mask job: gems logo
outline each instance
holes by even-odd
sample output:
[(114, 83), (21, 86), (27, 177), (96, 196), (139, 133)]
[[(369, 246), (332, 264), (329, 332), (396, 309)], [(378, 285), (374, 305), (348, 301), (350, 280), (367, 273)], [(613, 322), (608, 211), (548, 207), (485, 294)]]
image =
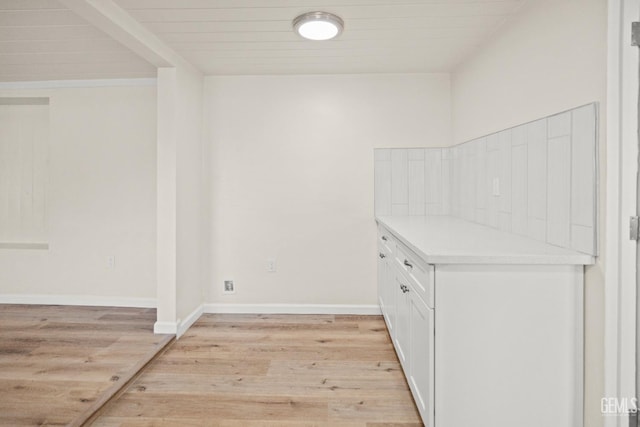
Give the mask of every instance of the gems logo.
[(619, 415), (634, 414), (638, 413), (638, 398), (601, 398), (601, 411), (603, 415)]

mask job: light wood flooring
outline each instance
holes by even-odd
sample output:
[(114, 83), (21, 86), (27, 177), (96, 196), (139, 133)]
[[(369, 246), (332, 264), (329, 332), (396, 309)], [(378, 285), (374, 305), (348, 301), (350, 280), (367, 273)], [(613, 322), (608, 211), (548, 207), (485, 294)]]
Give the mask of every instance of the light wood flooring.
[(155, 309), (51, 306), (0, 305), (0, 425), (9, 426), (38, 425), (66, 425), (81, 417), (104, 397), (104, 393), (117, 387), (140, 361), (166, 343), (168, 337), (154, 334)]
[(146, 368), (143, 373), (120, 398), (105, 408), (93, 425), (99, 427), (124, 426), (298, 427), (380, 427), (384, 426), (411, 427), (422, 425), (382, 318), (378, 316), (220, 315), (203, 315), (189, 331)]

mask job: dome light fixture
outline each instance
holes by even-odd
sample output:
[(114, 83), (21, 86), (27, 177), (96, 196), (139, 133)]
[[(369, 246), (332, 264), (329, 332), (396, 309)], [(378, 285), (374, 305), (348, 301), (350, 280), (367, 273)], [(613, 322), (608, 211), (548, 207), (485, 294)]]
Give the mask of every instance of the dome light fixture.
[(333, 14), (326, 12), (317, 11), (303, 14), (297, 17), (293, 21), (293, 28), (297, 34), (306, 39), (318, 41), (330, 40), (338, 36), (343, 31), (344, 23), (341, 18)]

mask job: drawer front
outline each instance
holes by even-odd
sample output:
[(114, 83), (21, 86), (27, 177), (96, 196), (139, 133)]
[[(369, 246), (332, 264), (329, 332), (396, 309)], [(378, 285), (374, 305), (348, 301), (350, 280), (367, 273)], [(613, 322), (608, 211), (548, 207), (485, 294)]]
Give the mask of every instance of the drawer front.
[(411, 285), (417, 293), (429, 307), (434, 308), (434, 266), (427, 264), (420, 259), (416, 254), (401, 243), (396, 242), (395, 258), (396, 262), (400, 269), (406, 273)]
[(378, 227), (378, 245), (384, 247), (386, 250), (388, 255), (392, 255), (394, 253), (395, 245), (395, 241), (390, 233), (383, 227)]

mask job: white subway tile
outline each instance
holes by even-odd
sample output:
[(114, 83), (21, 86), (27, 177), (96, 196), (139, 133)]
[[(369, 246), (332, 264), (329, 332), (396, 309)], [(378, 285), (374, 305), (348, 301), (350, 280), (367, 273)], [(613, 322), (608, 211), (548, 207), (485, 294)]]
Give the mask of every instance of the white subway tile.
[(499, 137), (497, 132), (486, 137), (486, 150), (489, 151), (494, 151), (499, 149)]
[(511, 130), (512, 132), (512, 144), (513, 146), (517, 146), (526, 144), (527, 140), (527, 129), (526, 125), (522, 125), (516, 127)]
[(548, 119), (548, 138), (555, 138), (569, 135), (571, 132), (571, 111), (566, 112), (551, 116)]
[(443, 212), (443, 206), (439, 204), (430, 204), (426, 205), (426, 215), (445, 215), (448, 213)]
[(397, 216), (408, 216), (408, 204), (392, 204), (392, 215)]
[(379, 149), (374, 149), (374, 160), (377, 161), (390, 161), (391, 159), (391, 149), (383, 148), (377, 148)]
[[(476, 200), (475, 204), (476, 208), (482, 210), (486, 209), (488, 195), (486, 185), (486, 164), (487, 160), (486, 147), (486, 138), (480, 138), (473, 143), (476, 145), (476, 175), (475, 179), (476, 193)], [(485, 216), (483, 213), (483, 219)]]
[(579, 225), (571, 225), (571, 249), (582, 252), (588, 253), (594, 255), (598, 255), (597, 251), (595, 233), (594, 227), (586, 227)]
[(391, 215), (391, 161), (385, 161), (383, 160), (374, 162), (374, 197), (375, 215), (380, 216)]
[(422, 153), (422, 159), (415, 160), (411, 160), (412, 154), (410, 153), (414, 152), (414, 159), (415, 159), (415, 150), (409, 150), (408, 173), (408, 214), (414, 216), (421, 216), (425, 215), (425, 173), (424, 150), (420, 150)]
[(431, 204), (442, 205), (442, 200), (443, 183), (442, 176), (443, 172), (442, 167), (443, 158), (441, 149), (427, 149), (425, 152), (425, 188), (426, 192), (425, 199), (426, 204)]
[(527, 124), (527, 184), (528, 236), (540, 240), (546, 240), (547, 196), (547, 136), (546, 119)]
[(500, 212), (499, 215), (499, 219), (498, 228), (502, 231), (511, 233), (512, 229), (512, 218), (511, 213), (504, 212)]
[(527, 144), (521, 145), (512, 145), (512, 225), (512, 232), (521, 235), (527, 235), (528, 215), (528, 200), (527, 171), (528, 167), (527, 156)]
[(486, 225), (496, 228), (498, 228), (499, 222), (500, 198), (494, 195), (493, 190), (494, 180), (499, 179), (499, 173), (500, 169), (499, 165), (500, 159), (500, 152), (497, 150), (487, 152), (486, 187), (486, 191), (488, 195), (487, 199), (486, 218)]
[(511, 213), (511, 197), (512, 175), (512, 159), (511, 150), (512, 146), (511, 141), (511, 130), (507, 130), (499, 133), (500, 167), (499, 174), (500, 184), (500, 211), (502, 212)]
[(571, 138), (567, 136), (549, 139), (548, 144), (548, 157), (547, 214), (547, 242), (556, 245), (564, 247), (569, 247), (571, 243), (570, 234), (571, 236), (571, 216), (570, 212), (571, 206)]
[(449, 158), (445, 158), (445, 153), (448, 153), (448, 150), (443, 150), (442, 169), (442, 191), (441, 195), (442, 199), (442, 206), (441, 210), (442, 214), (448, 215), (451, 214), (451, 161)]
[(408, 154), (406, 149), (393, 149), (391, 153), (391, 175), (392, 197), (392, 204), (408, 204)]
[(595, 219), (596, 169), (596, 136), (595, 105), (591, 104), (573, 111), (573, 122), (571, 140), (571, 212), (571, 224), (593, 227)]
[(476, 182), (476, 173), (477, 163), (475, 151), (470, 149), (467, 156), (465, 191), (465, 218), (470, 221), (475, 221), (476, 205), (476, 193), (477, 189)]
[(546, 241), (547, 225), (546, 220), (535, 218), (530, 217), (528, 220), (528, 227), (527, 232), (529, 237), (533, 239), (542, 241)]
[(481, 209), (477, 208), (476, 211), (476, 217), (475, 221), (480, 224), (485, 225), (487, 225), (487, 213), (486, 209)]
[(414, 160), (424, 160), (425, 150), (424, 148), (409, 148), (411, 149), (407, 149), (407, 153), (408, 159), (409, 161)]

